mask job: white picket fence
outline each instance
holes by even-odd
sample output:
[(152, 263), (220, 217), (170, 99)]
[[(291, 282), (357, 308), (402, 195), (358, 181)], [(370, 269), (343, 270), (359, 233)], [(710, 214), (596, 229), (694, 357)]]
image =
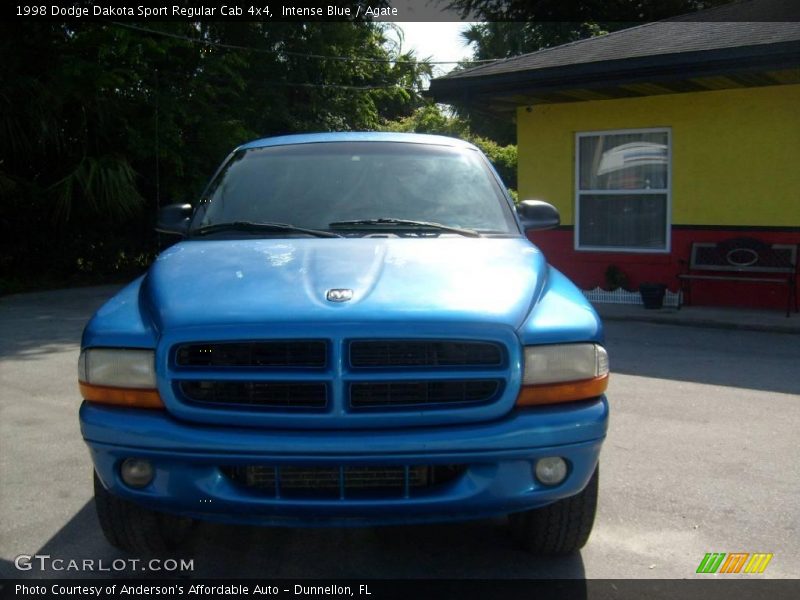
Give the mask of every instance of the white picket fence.
[[(590, 302), (610, 304), (642, 305), (643, 303), (640, 293), (637, 291), (627, 291), (621, 288), (618, 288), (612, 291), (603, 290), (599, 286), (591, 290), (583, 290), (583, 293)], [(673, 292), (666, 290), (663, 306), (668, 307), (678, 307), (680, 302), (680, 292)]]

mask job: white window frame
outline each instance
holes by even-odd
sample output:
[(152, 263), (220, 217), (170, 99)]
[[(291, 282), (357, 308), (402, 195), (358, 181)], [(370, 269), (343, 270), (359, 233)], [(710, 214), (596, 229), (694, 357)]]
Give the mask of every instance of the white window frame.
[[(575, 209), (574, 234), (574, 251), (585, 252), (623, 253), (642, 254), (669, 254), (671, 250), (671, 227), (672, 205), (671, 196), (672, 182), (672, 138), (671, 127), (657, 127), (655, 128), (641, 128), (575, 132), (574, 159), (574, 186), (575, 192), (574, 205)], [(636, 134), (639, 133), (667, 133), (667, 185), (665, 189), (585, 190), (580, 189), (580, 139), (586, 137), (594, 137), (602, 135), (627, 134)], [(639, 194), (666, 195), (665, 240), (666, 244), (664, 248), (646, 248), (591, 246), (579, 245), (580, 227), (580, 198), (582, 194), (602, 195)]]

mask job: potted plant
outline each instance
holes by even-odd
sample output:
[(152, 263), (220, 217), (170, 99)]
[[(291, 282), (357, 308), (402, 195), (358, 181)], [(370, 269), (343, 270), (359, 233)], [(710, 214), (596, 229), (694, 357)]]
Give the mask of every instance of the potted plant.
[(662, 283), (644, 282), (639, 285), (639, 289), (645, 309), (659, 309), (663, 307), (663, 301), (666, 293), (667, 285)]
[(628, 290), (629, 280), (627, 274), (614, 264), (608, 266), (605, 272), (605, 276), (606, 290), (613, 291), (620, 288), (624, 290)]

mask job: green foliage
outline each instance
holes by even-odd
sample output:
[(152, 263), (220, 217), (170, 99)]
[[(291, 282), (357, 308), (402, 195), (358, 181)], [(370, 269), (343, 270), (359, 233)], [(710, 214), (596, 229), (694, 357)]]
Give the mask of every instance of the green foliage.
[(629, 289), (629, 279), (627, 274), (619, 267), (613, 264), (608, 266), (604, 274), (606, 289), (612, 291), (621, 288), (626, 290)]
[(449, 115), (438, 105), (430, 103), (417, 109), (411, 114), (402, 118), (382, 124), (380, 129), (386, 131), (417, 133), (423, 133), (443, 135), (465, 139), (469, 134), (469, 126), (465, 120)]
[(493, 165), (507, 186), (515, 189), (517, 181), (517, 147), (513, 145), (501, 145), (485, 137), (479, 136), (472, 133), (468, 122), (464, 119), (447, 113), (440, 105), (428, 104), (419, 108), (410, 115), (396, 120), (382, 124), (380, 128), (385, 131), (424, 133), (442, 135), (463, 139), (472, 143), (481, 149)]
[(33, 22), (0, 24), (0, 269), (7, 281), (137, 272), (157, 250), (158, 239), (151, 229), (159, 205), (196, 199), (215, 168), (234, 146), (254, 138), (294, 132), (373, 129), (386, 120), (406, 117), (423, 104), (418, 92), (431, 67), (387, 44), (386, 26), (369, 22), (152, 22), (124, 26), (108, 22)]
[(471, 44), (474, 49), (473, 60), (507, 58), (601, 34), (630, 25), (622, 23), (607, 24), (568, 22), (539, 22), (521, 21), (519, 22), (493, 22), (472, 24), (461, 35), (465, 43)]
[(517, 185), (517, 146), (512, 144), (502, 146), (493, 141), (483, 137), (471, 135), (468, 139), (485, 153), (494, 166), (505, 183), (511, 188), (516, 189)]
[[(473, 48), (472, 60), (479, 60), (508, 58), (571, 42), (620, 30), (648, 21), (658, 20), (727, 3), (732, 0), (577, 0), (570, 2), (558, 0), (449, 0), (448, 7), (456, 10), (462, 18), (480, 23), (474, 23), (462, 33), (463, 41)], [(505, 144), (516, 143), (516, 130), (511, 118), (490, 113), (466, 102), (454, 105), (456, 113), (469, 123), (473, 132)], [(474, 66), (465, 61), (457, 68), (464, 69)]]
[(96, 214), (106, 214), (114, 218), (122, 218), (134, 214), (143, 203), (143, 199), (139, 194), (135, 184), (135, 173), (129, 163), (120, 157), (106, 155), (97, 159), (86, 156), (66, 175), (48, 188), (54, 200), (52, 211), (55, 219), (68, 221), (74, 198), (78, 197), (82, 199), (87, 209)]
[(561, 22), (590, 21), (598, 23), (606, 22), (645, 21), (654, 21), (729, 3), (732, 0), (574, 0), (570, 2), (559, 0), (450, 0), (447, 6), (459, 12), (462, 18), (469, 18), (475, 21), (512, 21)]

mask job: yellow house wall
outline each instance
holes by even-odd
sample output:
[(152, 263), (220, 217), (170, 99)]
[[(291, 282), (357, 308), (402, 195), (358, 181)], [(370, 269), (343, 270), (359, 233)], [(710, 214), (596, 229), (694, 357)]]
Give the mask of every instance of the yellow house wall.
[(563, 224), (574, 224), (575, 182), (575, 133), (617, 129), (667, 127), (671, 129), (672, 153), (672, 225), (759, 226), (800, 226), (800, 84), (767, 87), (662, 95), (636, 98), (541, 105), (518, 108), (519, 190), (521, 199), (538, 198), (554, 203), (561, 212)]

